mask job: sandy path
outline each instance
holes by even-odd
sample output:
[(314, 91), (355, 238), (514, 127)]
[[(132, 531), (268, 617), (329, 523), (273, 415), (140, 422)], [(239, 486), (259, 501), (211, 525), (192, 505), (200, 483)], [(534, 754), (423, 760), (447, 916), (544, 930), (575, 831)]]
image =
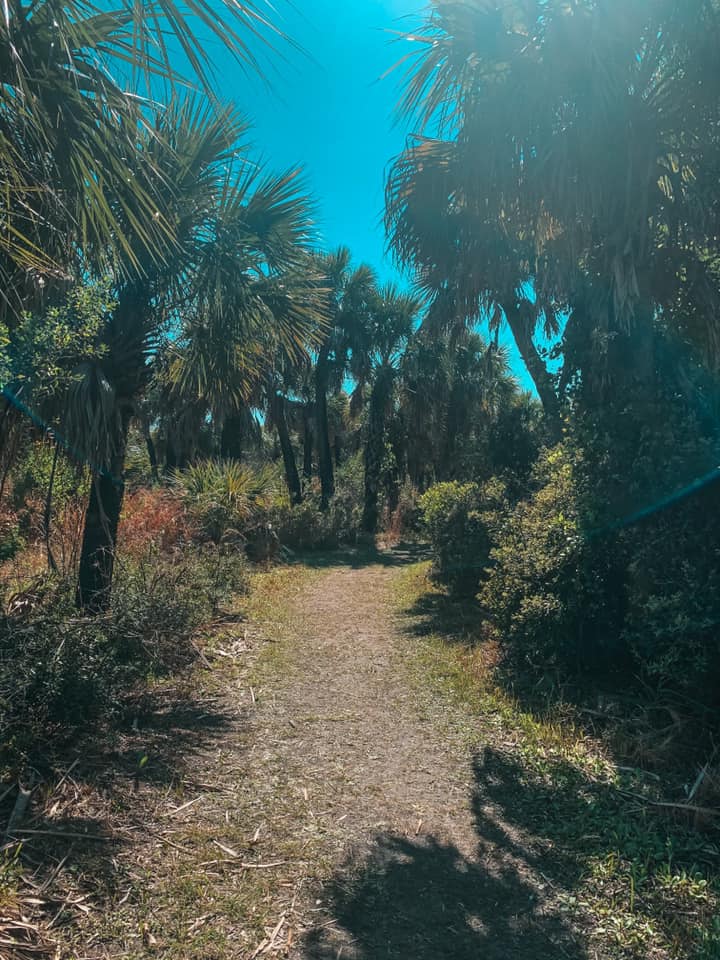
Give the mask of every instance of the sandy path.
[(326, 958), (361, 960), (436, 958), (518, 960), (588, 956), (557, 910), (557, 889), (543, 874), (544, 845), (504, 820), (485, 789), (504, 774), (493, 766), (492, 754), (468, 748), (467, 717), (460, 708), (438, 702), (412, 682), (404, 660), (413, 652), (407, 617), (397, 615), (391, 589), (399, 568), (390, 564), (328, 569), (293, 602), (294, 637), (285, 644), (283, 683), (272, 685), (254, 720), (254, 756), (264, 771), (273, 770), (271, 790), (296, 798), (294, 830), (307, 835), (308, 849), (324, 851), (320, 870), (317, 864), (302, 897), (305, 931), (288, 950), (295, 960)]

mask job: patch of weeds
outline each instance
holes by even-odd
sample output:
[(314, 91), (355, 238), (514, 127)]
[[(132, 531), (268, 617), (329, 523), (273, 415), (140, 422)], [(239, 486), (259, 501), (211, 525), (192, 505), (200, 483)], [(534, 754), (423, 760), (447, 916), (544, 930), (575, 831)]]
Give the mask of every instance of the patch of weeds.
[[(696, 832), (671, 819), (652, 804), (658, 799), (658, 782), (633, 769), (617, 768), (605, 753), (602, 744), (586, 734), (570, 706), (560, 703), (540, 715), (528, 713), (495, 682), (493, 651), (469, 632), (461, 639), (453, 628), (447, 636), (437, 619), (431, 631), (419, 631), (416, 624), (409, 627), (403, 656), (423, 705), (429, 703), (448, 729), (461, 729), (469, 747), (485, 757), (477, 766), (477, 789), (485, 804), (491, 803), (504, 821), (522, 832), (543, 856), (543, 873), (554, 890), (559, 909), (575, 918), (595, 948), (611, 959), (718, 960), (720, 952), (720, 860), (716, 838)], [(439, 591), (427, 581), (428, 564), (418, 564), (401, 572), (396, 581), (395, 603), (400, 611), (421, 617)], [(482, 809), (478, 804), (480, 830), (484, 827)]]

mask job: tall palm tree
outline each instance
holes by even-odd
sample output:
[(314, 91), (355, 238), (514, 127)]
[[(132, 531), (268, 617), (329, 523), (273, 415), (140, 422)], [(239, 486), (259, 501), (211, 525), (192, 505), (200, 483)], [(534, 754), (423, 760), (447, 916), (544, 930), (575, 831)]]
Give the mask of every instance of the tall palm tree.
[(339, 248), (335, 252), (319, 258), (319, 270), (329, 291), (329, 311), (328, 324), (318, 344), (315, 365), (315, 411), (319, 475), (321, 486), (321, 508), (326, 510), (334, 493), (334, 475), (328, 413), (328, 394), (331, 388), (341, 389), (347, 365), (353, 330), (363, 323), (368, 314), (369, 304), (374, 294), (376, 280), (373, 270), (365, 264), (353, 269), (351, 265), (351, 256), (348, 248)]
[[(89, 608), (106, 604), (112, 575), (117, 526), (123, 499), (123, 467), (128, 428), (139, 396), (149, 383), (152, 358), (166, 329), (177, 327), (170, 373), (177, 390), (193, 405), (217, 412), (221, 405), (242, 401), (264, 358), (252, 344), (270, 331), (290, 349), (300, 349), (317, 317), (317, 283), (299, 273), (291, 280), (289, 271), (306, 257), (312, 211), (296, 172), (269, 176), (256, 166), (237, 165), (234, 155), (242, 125), (236, 114), (187, 99), (159, 118), (159, 137), (148, 138), (145, 147), (164, 176), (157, 192), (174, 227), (172, 245), (161, 265), (145, 260), (143, 275), (120, 280), (115, 311), (104, 332), (105, 354), (83, 384), (75, 408), (82, 413), (74, 423), (76, 437), (97, 440), (87, 459), (99, 465), (88, 506), (78, 580), (78, 603)], [(81, 416), (89, 414), (100, 429), (93, 435)]]
[[(140, 132), (148, 128), (147, 110), (138, 93), (163, 83), (171, 87), (198, 81), (210, 90), (210, 58), (196, 27), (220, 39), (236, 58), (257, 67), (257, 44), (248, 42), (250, 33), (258, 35), (267, 43), (280, 36), (253, 1), (159, 0), (149, 3), (125, 2), (115, 8), (67, 0), (20, 1), (2, 6), (0, 13), (0, 192), (0, 274), (4, 292), (2, 307), (12, 315), (35, 302), (56, 283), (103, 271), (109, 262), (138, 270), (138, 251), (160, 258), (172, 228), (147, 186), (161, 176), (136, 178), (133, 161)], [(182, 77), (172, 62), (171, 47), (182, 48), (188, 68)]]
[(473, 299), (478, 295), (505, 313), (545, 403), (553, 398), (542, 385), (542, 372), (530, 349), (534, 324), (570, 307), (569, 329), (595, 348), (584, 351), (583, 381), (607, 392), (610, 374), (643, 378), (653, 372), (652, 328), (660, 311), (678, 316), (675, 301), (690, 279), (693, 297), (705, 306), (705, 323), (697, 338), (713, 363), (718, 357), (718, 295), (709, 278), (707, 251), (717, 249), (718, 184), (713, 172), (718, 161), (718, 75), (711, 59), (720, 39), (720, 14), (716, 0), (642, 2), (630, 5), (619, 0), (435, 0), (423, 29), (410, 37), (419, 53), (408, 72), (402, 111), (415, 120), (418, 136), (395, 166), (389, 185), (389, 225), (400, 256), (415, 263), (434, 289)]
[(379, 518), (379, 502), (385, 446), (386, 425), (393, 399), (401, 358), (410, 338), (421, 307), (420, 299), (402, 292), (392, 283), (376, 289), (369, 301), (369, 311), (348, 331), (351, 337), (350, 372), (357, 385), (356, 390), (360, 391), (369, 386), (368, 419), (364, 457), (365, 465), (363, 527), (367, 533), (374, 534), (377, 530)]
[(451, 333), (440, 334), (422, 325), (412, 339), (401, 363), (400, 412), (408, 440), (407, 461), (411, 480), (423, 490), (430, 482), (474, 475), (493, 470), (488, 460), (488, 438), (507, 409), (518, 396), (517, 386), (511, 377), (505, 352), (493, 343), (488, 344), (478, 333), (465, 331), (456, 336)]

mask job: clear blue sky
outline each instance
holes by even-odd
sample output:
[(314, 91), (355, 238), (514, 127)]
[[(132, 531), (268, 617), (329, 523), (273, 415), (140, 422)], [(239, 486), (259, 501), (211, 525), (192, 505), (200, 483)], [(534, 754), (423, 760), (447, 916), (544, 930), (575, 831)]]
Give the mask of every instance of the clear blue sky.
[[(382, 221), (384, 177), (389, 161), (403, 149), (407, 129), (397, 122), (393, 111), (399, 95), (402, 68), (381, 79), (408, 51), (408, 45), (395, 37), (391, 31), (412, 31), (425, 7), (425, 0), (295, 0), (295, 5), (277, 0), (275, 22), (304, 50), (299, 52), (280, 42), (278, 48), (284, 56), (260, 56), (270, 80), (269, 86), (242, 68), (215, 42), (219, 95), (238, 104), (252, 122), (251, 138), (256, 151), (274, 168), (283, 169), (297, 165), (305, 167), (308, 186), (317, 200), (318, 222), (322, 245), (329, 249), (344, 243), (351, 249), (354, 259), (372, 264), (384, 280), (398, 276), (386, 252)], [(525, 389), (530, 384), (523, 366), (513, 349), (512, 367)]]

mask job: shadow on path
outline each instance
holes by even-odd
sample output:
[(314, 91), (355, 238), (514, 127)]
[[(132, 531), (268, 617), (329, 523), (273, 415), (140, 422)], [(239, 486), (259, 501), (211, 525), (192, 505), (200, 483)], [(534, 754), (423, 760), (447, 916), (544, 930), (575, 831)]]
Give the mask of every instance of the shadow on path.
[(340, 948), (342, 957), (354, 960), (548, 960), (556, 958), (583, 960), (589, 956), (582, 937), (561, 910), (557, 894), (572, 891), (580, 877), (574, 859), (551, 853), (547, 838), (528, 833), (524, 823), (510, 820), (510, 809), (520, 798), (523, 811), (549, 800), (521, 781), (521, 768), (498, 751), (487, 749), (474, 763), (475, 784), (472, 803), (477, 845), (471, 856), (432, 835), (421, 839), (385, 834), (374, 839), (373, 851), (365, 863), (348, 862), (325, 892), (338, 928), (331, 925), (308, 933), (304, 955), (309, 960), (334, 960)]
[(399, 567), (416, 563), (429, 557), (428, 546), (420, 543), (401, 543), (387, 550), (378, 549), (373, 545), (361, 545), (353, 547), (342, 547), (334, 550), (306, 552), (297, 552), (290, 557), (289, 562), (316, 569), (343, 567), (358, 569), (370, 566)]

